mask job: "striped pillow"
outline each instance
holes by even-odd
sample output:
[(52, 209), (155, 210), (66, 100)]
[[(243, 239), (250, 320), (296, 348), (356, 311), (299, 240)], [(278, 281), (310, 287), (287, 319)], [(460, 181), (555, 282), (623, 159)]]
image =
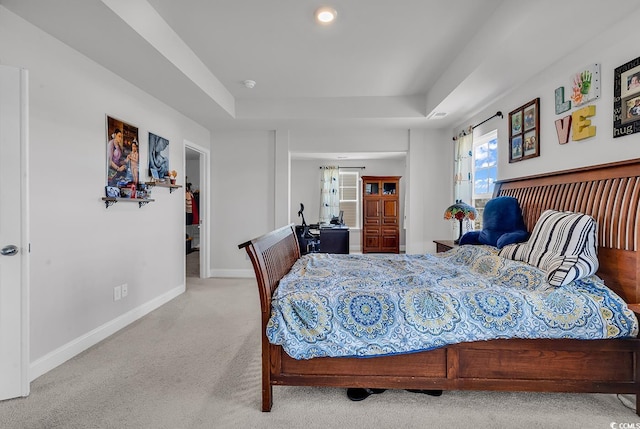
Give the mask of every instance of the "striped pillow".
[(548, 210), (543, 212), (536, 224), (528, 241), (524, 243), (505, 246), (500, 250), (499, 254), (506, 258), (525, 262), (537, 267), (546, 272), (548, 282), (555, 287), (565, 285), (573, 281), (593, 274), (598, 270), (597, 247), (597, 223), (593, 217), (579, 213)]

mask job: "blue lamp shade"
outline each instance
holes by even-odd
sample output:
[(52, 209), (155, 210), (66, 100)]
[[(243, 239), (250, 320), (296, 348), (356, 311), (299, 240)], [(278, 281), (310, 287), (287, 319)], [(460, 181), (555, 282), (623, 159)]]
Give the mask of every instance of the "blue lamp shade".
[(467, 219), (472, 220), (476, 220), (477, 212), (475, 208), (465, 203), (460, 200), (456, 200), (455, 204), (448, 207), (445, 211), (444, 215), (444, 219), (449, 220), (459, 220), (459, 235), (458, 239), (454, 241), (457, 244), (462, 236), (462, 222)]

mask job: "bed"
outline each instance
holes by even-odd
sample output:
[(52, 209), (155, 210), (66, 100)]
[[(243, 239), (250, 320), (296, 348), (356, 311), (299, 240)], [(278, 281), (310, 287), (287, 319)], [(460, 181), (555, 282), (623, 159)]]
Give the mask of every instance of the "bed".
[[(636, 394), (636, 411), (640, 396), (639, 353), (640, 341), (637, 337), (614, 339), (538, 339), (506, 338), (449, 344), (426, 351), (369, 357), (315, 357), (294, 360), (281, 345), (272, 344), (267, 337), (272, 310), (272, 298), (281, 280), (289, 273), (301, 256), (293, 225), (288, 225), (238, 246), (246, 250), (252, 262), (259, 288), (262, 326), (262, 411), (270, 411), (273, 403), (272, 389), (274, 385), (288, 385), (414, 389), (529, 391)], [(639, 312), (640, 292), (640, 253), (638, 249), (640, 222), (640, 159), (503, 181), (496, 184), (493, 196), (511, 196), (518, 199), (528, 230), (532, 231), (541, 214), (548, 209), (585, 213), (593, 217), (598, 225), (597, 235), (599, 268), (597, 276), (635, 312)]]

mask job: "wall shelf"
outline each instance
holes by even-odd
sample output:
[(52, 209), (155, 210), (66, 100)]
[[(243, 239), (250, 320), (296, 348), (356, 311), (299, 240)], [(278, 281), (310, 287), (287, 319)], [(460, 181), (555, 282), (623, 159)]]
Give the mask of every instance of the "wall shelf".
[(174, 184), (159, 182), (145, 182), (145, 185), (152, 187), (156, 186), (158, 187), (162, 187), (169, 188), (169, 192), (172, 193), (174, 190), (182, 187), (182, 185), (178, 185)]
[(102, 197), (102, 199), (105, 203), (105, 207), (107, 208), (116, 203), (121, 201), (128, 202), (137, 202), (140, 208), (150, 202), (156, 201), (154, 199), (144, 198), (146, 199), (134, 198), (124, 198), (106, 197)]

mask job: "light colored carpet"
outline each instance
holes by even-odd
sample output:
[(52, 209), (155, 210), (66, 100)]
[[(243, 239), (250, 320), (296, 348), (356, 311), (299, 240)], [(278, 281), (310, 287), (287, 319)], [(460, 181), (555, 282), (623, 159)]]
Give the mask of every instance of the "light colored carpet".
[[(372, 396), (363, 402), (352, 402), (346, 399), (345, 389), (274, 386), (274, 405), (271, 413), (260, 413), (260, 317), (257, 288), (253, 279), (207, 279), (187, 278), (187, 292), (102, 342), (32, 382), (30, 397), (0, 402), (0, 428), (189, 428), (353, 428), (595, 428), (623, 427), (619, 424), (639, 422), (640, 418), (614, 395), (480, 392), (445, 392), (441, 398), (395, 390)], [(634, 399), (631, 394), (622, 399)]]

